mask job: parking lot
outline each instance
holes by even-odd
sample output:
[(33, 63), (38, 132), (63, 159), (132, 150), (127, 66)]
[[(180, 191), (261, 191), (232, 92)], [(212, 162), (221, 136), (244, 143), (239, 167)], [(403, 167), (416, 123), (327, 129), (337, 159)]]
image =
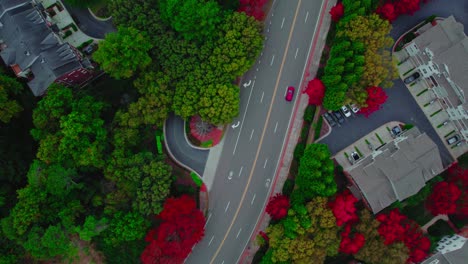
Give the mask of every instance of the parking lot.
[[(439, 100), (431, 88), (432, 86), (430, 82), (421, 77), (412, 82), (405, 84), (408, 90), (433, 127), (437, 134), (440, 138), (444, 145), (454, 158), (456, 158), (468, 151), (468, 144), (457, 139), (458, 133), (456, 121), (451, 121), (448, 114), (445, 110), (446, 104), (444, 100)], [(415, 68), (417, 66), (410, 60), (406, 60), (405, 62), (398, 66), (398, 70), (402, 79), (406, 78), (414, 72), (417, 72)], [(400, 52), (395, 52), (394, 55), (398, 60), (404, 61), (406, 58), (406, 54), (402, 51)], [(412, 71), (405, 75), (403, 75), (409, 71)], [(449, 138), (451, 144), (448, 143)]]
[(373, 153), (373, 151), (386, 144), (394, 139), (391, 132), (392, 128), (396, 127), (400, 128), (403, 124), (401, 122), (393, 121), (385, 124), (381, 126), (370, 132), (363, 137), (352, 143), (344, 149), (336, 153), (334, 157), (338, 164), (340, 164), (345, 171), (363, 158)]

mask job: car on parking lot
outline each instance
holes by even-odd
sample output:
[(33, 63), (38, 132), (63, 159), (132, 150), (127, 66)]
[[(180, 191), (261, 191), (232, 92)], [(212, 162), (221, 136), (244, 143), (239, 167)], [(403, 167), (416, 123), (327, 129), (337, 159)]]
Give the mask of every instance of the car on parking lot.
[(404, 79), (404, 83), (407, 84), (409, 84), (416, 80), (420, 77), (420, 73), (418, 72), (416, 72), (414, 73), (408, 77)]
[(352, 112), (356, 114), (357, 113), (359, 112), (360, 108), (355, 104), (351, 104), (350, 107)]
[(346, 106), (342, 106), (341, 109), (341, 110), (345, 117), (349, 117), (351, 116), (351, 112), (350, 111)]
[(285, 97), (286, 101), (292, 101), (294, 94), (295, 88), (293, 86), (289, 86), (287, 89), (287, 91)]
[(396, 137), (402, 133), (402, 131), (400, 127), (401, 126), (395, 126), (391, 129), (391, 133), (393, 137)]
[(345, 119), (343, 115), (340, 111), (334, 111), (332, 112), (333, 116), (338, 123), (341, 124), (345, 121)]
[(83, 47), (83, 52), (88, 55), (90, 55), (97, 49), (97, 45), (94, 43), (92, 43), (89, 45), (84, 48)]
[(323, 118), (326, 119), (326, 120), (331, 127), (337, 126), (335, 125), (337, 124), (332, 116), (327, 112), (323, 114)]
[(449, 145), (453, 145), (454, 144), (460, 140), (460, 136), (459, 135), (455, 135), (451, 137), (446, 140)]

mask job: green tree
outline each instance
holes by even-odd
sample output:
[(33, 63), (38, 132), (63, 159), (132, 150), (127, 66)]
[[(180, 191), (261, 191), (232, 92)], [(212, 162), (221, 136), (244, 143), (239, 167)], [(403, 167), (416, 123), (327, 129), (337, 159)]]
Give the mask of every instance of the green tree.
[(238, 116), (239, 112), (239, 105), (240, 101), (239, 94), (239, 89), (237, 86), (230, 84), (216, 84), (214, 85), (209, 85), (203, 89), (201, 96), (200, 94), (199, 109), (199, 114), (202, 119), (214, 124), (224, 124), (228, 123), (232, 121), (234, 117)]
[(161, 74), (158, 74), (154, 72), (146, 72), (139, 76), (139, 78), (134, 81), (135, 88), (137, 88), (141, 95), (139, 99), (135, 102), (130, 104), (128, 112), (134, 124), (143, 125), (153, 125), (162, 126), (167, 117), (172, 106), (173, 91), (169, 87), (169, 79)]
[(140, 31), (146, 31), (153, 42), (166, 31), (166, 29), (161, 20), (158, 8), (157, 9), (158, 1), (156, 0), (135, 0), (131, 1), (125, 0), (110, 0), (112, 1), (107, 1), (108, 7), (112, 16), (114, 25), (134, 28)]
[(73, 6), (80, 7), (89, 7), (100, 2), (102, 0), (65, 0), (65, 2)]
[(334, 164), (330, 157), (330, 152), (326, 144), (311, 144), (307, 146), (301, 159), (296, 180), (296, 184), (298, 187), (298, 191), (303, 192), (307, 200), (317, 196), (330, 196), (336, 193), (337, 187), (334, 178)]
[(0, 120), (4, 123), (8, 123), (14, 117), (18, 115), (23, 109), (18, 101), (14, 100), (14, 96), (19, 94), (22, 90), (22, 85), (13, 78), (9, 77), (0, 72)]
[(47, 260), (54, 257), (59, 256), (66, 256), (74, 254), (70, 240), (66, 235), (60, 225), (56, 226), (50, 225), (45, 231), (41, 228), (35, 225), (28, 234), (27, 239), (23, 245), (26, 250), (37, 260)]
[(99, 44), (99, 48), (93, 55), (93, 59), (100, 64), (104, 71), (114, 78), (118, 79), (125, 78), (130, 78), (139, 69), (143, 69), (151, 63), (151, 58), (148, 53), (152, 46), (147, 33), (130, 27), (119, 27), (117, 32), (107, 34), (104, 41)]
[(150, 226), (150, 222), (146, 219), (138, 212), (131, 212), (125, 213), (120, 211), (113, 215), (115, 216), (111, 220), (109, 225), (105, 232), (104, 240), (107, 244), (115, 246), (124, 242), (132, 241), (142, 239), (145, 235), (147, 231)]
[(87, 216), (83, 225), (81, 226), (76, 227), (75, 230), (79, 235), (80, 239), (86, 241), (91, 241), (92, 238), (99, 235), (102, 231), (104, 231), (107, 227), (108, 220), (104, 217), (100, 219), (96, 219), (95, 217), (91, 215), (92, 216)]
[(208, 41), (214, 38), (217, 26), (222, 21), (223, 13), (219, 5), (214, 1), (210, 0), (206, 1), (196, 0), (160, 0), (159, 4), (161, 16), (166, 23), (172, 27), (175, 31), (180, 33), (186, 40), (194, 40), (199, 42)]
[(167, 164), (160, 161), (153, 161), (148, 164), (146, 164), (141, 167), (143, 175), (140, 179), (140, 184), (136, 191), (136, 196), (132, 207), (143, 215), (158, 214), (162, 209), (162, 205), (166, 198), (169, 194), (172, 181), (172, 168)]
[[(33, 111), (33, 121), (36, 126), (31, 132), (34, 138), (39, 141), (39, 147), (37, 155), (38, 159), (48, 164), (57, 162), (71, 166), (87, 166), (102, 167), (103, 163), (103, 152), (106, 147), (105, 141), (107, 137), (107, 133), (104, 127), (104, 121), (99, 117), (105, 104), (95, 101), (91, 96), (84, 96), (80, 98), (74, 98), (70, 105), (66, 105), (58, 100), (64, 98), (70, 101), (70, 89), (62, 86), (50, 86), (50, 92), (40, 102), (38, 108)], [(47, 116), (51, 117), (47, 122)]]

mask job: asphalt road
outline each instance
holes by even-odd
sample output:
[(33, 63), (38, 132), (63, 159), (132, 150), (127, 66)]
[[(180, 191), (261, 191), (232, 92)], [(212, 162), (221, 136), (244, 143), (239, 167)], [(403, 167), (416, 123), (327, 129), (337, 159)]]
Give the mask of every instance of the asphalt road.
[(113, 24), (111, 19), (104, 21), (96, 20), (91, 14), (87, 8), (80, 8), (71, 6), (62, 1), (66, 8), (72, 16), (73, 20), (76, 22), (78, 27), (86, 34), (91, 37), (100, 39), (104, 39), (105, 34), (117, 31)]
[[(401, 80), (399, 79), (394, 82), (394, 87), (385, 90), (388, 96), (388, 101), (384, 104), (382, 109), (367, 118), (360, 116), (348, 118), (342, 127), (335, 127), (329, 135), (320, 142), (327, 144), (333, 154), (341, 150), (364, 136), (377, 127), (389, 121), (399, 121), (416, 125), (421, 131), (426, 132), (431, 139), (438, 145), (444, 166), (449, 165), (453, 160), (445, 146)], [(468, 1), (452, 0), (432, 0), (427, 4), (423, 5), (421, 10), (417, 11), (413, 16), (403, 16), (394, 21), (391, 35), (395, 40), (414, 26), (433, 14), (443, 17), (454, 15), (457, 21), (461, 22), (465, 26), (465, 32), (468, 28)]]
[(234, 129), (229, 128), (225, 135), (224, 147), (218, 165), (212, 191), (210, 195), (210, 206), (204, 239), (194, 248), (186, 263), (211, 263), (224, 264), (237, 263), (251, 236), (268, 196), (283, 145), (294, 104), (284, 100), (286, 88), (291, 85), (296, 87), (295, 101), (299, 88), (321, 7), (322, 1), (296, 0), (276, 0), (266, 20), (264, 33), (266, 39), (263, 52), (251, 70), (244, 75), (243, 81), (248, 87), (241, 86), (241, 96), (240, 115), (233, 123), (240, 121), (240, 126)]
[(173, 155), (178, 161), (196, 171), (199, 175), (203, 176), (207, 159), (210, 150), (203, 150), (192, 148), (187, 142), (184, 135), (185, 133), (184, 120), (178, 116), (171, 113), (166, 121), (165, 129), (166, 131), (165, 135), (165, 139), (170, 146), (170, 150)]

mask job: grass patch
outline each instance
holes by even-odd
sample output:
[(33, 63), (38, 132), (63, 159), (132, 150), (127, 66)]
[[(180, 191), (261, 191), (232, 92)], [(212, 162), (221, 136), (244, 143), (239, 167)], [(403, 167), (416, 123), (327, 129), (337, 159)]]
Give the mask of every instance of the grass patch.
[(440, 127), (444, 126), (444, 122), (440, 123), (438, 126), (437, 124), (437, 128), (442, 128)]
[(93, 39), (89, 39), (89, 40), (84, 42), (77, 47), (78, 50), (82, 50), (83, 48), (87, 46), (93, 42)]
[(322, 116), (320, 116), (317, 122), (315, 129), (314, 140), (316, 140), (320, 137), (320, 133), (322, 128), (323, 120)]
[(200, 146), (203, 147), (207, 148), (212, 146), (213, 144), (213, 140), (211, 139), (209, 140), (208, 140), (204, 142), (201, 143)]
[(445, 137), (449, 137), (451, 135), (455, 133), (455, 130), (452, 130), (452, 131), (446, 134)]
[(414, 127), (414, 125), (412, 124), (407, 124), (403, 125), (402, 129), (404, 130), (408, 130)]
[(426, 89), (425, 89), (417, 94), (416, 96), (418, 97), (428, 91), (427, 87)]
[(405, 76), (415, 69), (415, 67), (414, 67), (410, 69), (404, 73), (403, 72), (403, 76)]
[(369, 146), (370, 142), (366, 139), (365, 140), (366, 144), (368, 144)]
[(430, 117), (432, 117), (436, 115), (442, 111), (442, 109), (439, 109), (439, 110), (431, 114)]
[(348, 160), (349, 156), (346, 152), (345, 153), (344, 151), (344, 155)]
[(423, 202), (415, 206), (406, 206), (401, 210), (403, 214), (407, 216), (409, 218), (415, 221), (420, 225), (422, 226), (431, 220), (433, 217), (425, 208), (425, 203)]
[(389, 127), (386, 127), (387, 131), (391, 133), (391, 131)]
[(410, 84), (410, 87), (412, 87), (418, 82), (414, 82)]
[(399, 66), (405, 62), (403, 61), (401, 61), (397, 63), (397, 66)]
[(383, 146), (384, 142), (385, 141), (383, 141), (378, 133), (375, 133), (375, 134), (378, 139), (381, 145), (382, 144)]
[(354, 148), (361, 158), (363, 157), (363, 154), (362, 153), (356, 145)]

